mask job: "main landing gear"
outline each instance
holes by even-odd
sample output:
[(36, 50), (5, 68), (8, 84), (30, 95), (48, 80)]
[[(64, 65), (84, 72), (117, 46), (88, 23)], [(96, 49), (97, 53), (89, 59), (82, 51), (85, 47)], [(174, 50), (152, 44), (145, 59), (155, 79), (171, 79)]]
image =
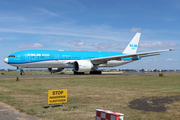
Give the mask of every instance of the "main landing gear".
[(100, 71), (90, 71), (90, 74), (102, 74), (102, 72)]
[[(90, 74), (102, 74), (102, 72), (100, 71), (90, 71)], [(74, 74), (77, 75), (83, 75), (85, 73), (83, 72), (75, 72), (74, 70)]]
[(83, 72), (75, 72), (74, 70), (74, 74), (77, 75), (78, 74), (79, 75), (83, 75), (85, 73)]

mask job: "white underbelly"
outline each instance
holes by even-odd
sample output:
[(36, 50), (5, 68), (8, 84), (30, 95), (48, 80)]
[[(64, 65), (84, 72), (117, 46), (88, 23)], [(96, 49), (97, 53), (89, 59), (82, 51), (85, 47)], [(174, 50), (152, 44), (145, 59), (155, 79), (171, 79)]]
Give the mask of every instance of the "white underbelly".
[(114, 61), (109, 61), (105, 64), (100, 64), (99, 67), (114, 67), (126, 64), (134, 61), (127, 60), (129, 61), (120, 61), (112, 60)]
[(61, 68), (68, 67), (66, 63), (65, 65), (66, 60), (53, 60), (49, 61), (45, 61), (33, 62), (18, 64), (10, 64), (13, 66), (25, 68)]

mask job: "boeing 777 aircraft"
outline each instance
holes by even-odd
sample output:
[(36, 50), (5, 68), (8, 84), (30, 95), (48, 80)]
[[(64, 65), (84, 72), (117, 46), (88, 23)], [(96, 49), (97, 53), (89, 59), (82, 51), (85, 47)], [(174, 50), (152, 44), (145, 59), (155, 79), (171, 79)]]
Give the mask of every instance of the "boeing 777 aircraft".
[(48, 50), (27, 50), (14, 53), (10, 55), (6, 58), (5, 57), (4, 62), (10, 65), (17, 67), (17, 69), (20, 69), (20, 74), (23, 75), (25, 74), (22, 68), (47, 68), (51, 72), (58, 72), (64, 69), (65, 68), (73, 68), (74, 74), (84, 74), (84, 72), (90, 72), (90, 74), (101, 74), (101, 71), (97, 71), (99, 67), (114, 67), (126, 64), (135, 61), (139, 60), (144, 57), (154, 56), (156, 55), (160, 55), (161, 52), (172, 51), (173, 49), (155, 51), (136, 53), (141, 33), (137, 33), (122, 53), (118, 52), (98, 52), (78, 51), (68, 51)]

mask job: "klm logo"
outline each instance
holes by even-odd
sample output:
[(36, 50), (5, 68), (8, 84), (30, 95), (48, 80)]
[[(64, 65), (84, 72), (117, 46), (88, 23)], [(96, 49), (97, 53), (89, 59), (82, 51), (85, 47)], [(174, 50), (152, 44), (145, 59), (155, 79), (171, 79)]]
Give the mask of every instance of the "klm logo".
[(130, 47), (137, 47), (137, 44), (130, 44)]
[(135, 50), (137, 48), (137, 44), (130, 44), (131, 49)]

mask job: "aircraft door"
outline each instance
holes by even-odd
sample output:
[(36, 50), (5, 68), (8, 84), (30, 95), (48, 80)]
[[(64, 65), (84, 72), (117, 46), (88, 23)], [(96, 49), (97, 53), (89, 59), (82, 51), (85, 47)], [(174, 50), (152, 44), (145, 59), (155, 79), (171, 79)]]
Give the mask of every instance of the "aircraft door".
[(30, 54), (25, 54), (25, 60), (30, 62)]
[(56, 54), (54, 56), (55, 61), (53, 62), (53, 66), (56, 67), (59, 65), (59, 56), (60, 55)]
[(54, 55), (55, 60), (59, 60), (59, 55), (57, 54)]

